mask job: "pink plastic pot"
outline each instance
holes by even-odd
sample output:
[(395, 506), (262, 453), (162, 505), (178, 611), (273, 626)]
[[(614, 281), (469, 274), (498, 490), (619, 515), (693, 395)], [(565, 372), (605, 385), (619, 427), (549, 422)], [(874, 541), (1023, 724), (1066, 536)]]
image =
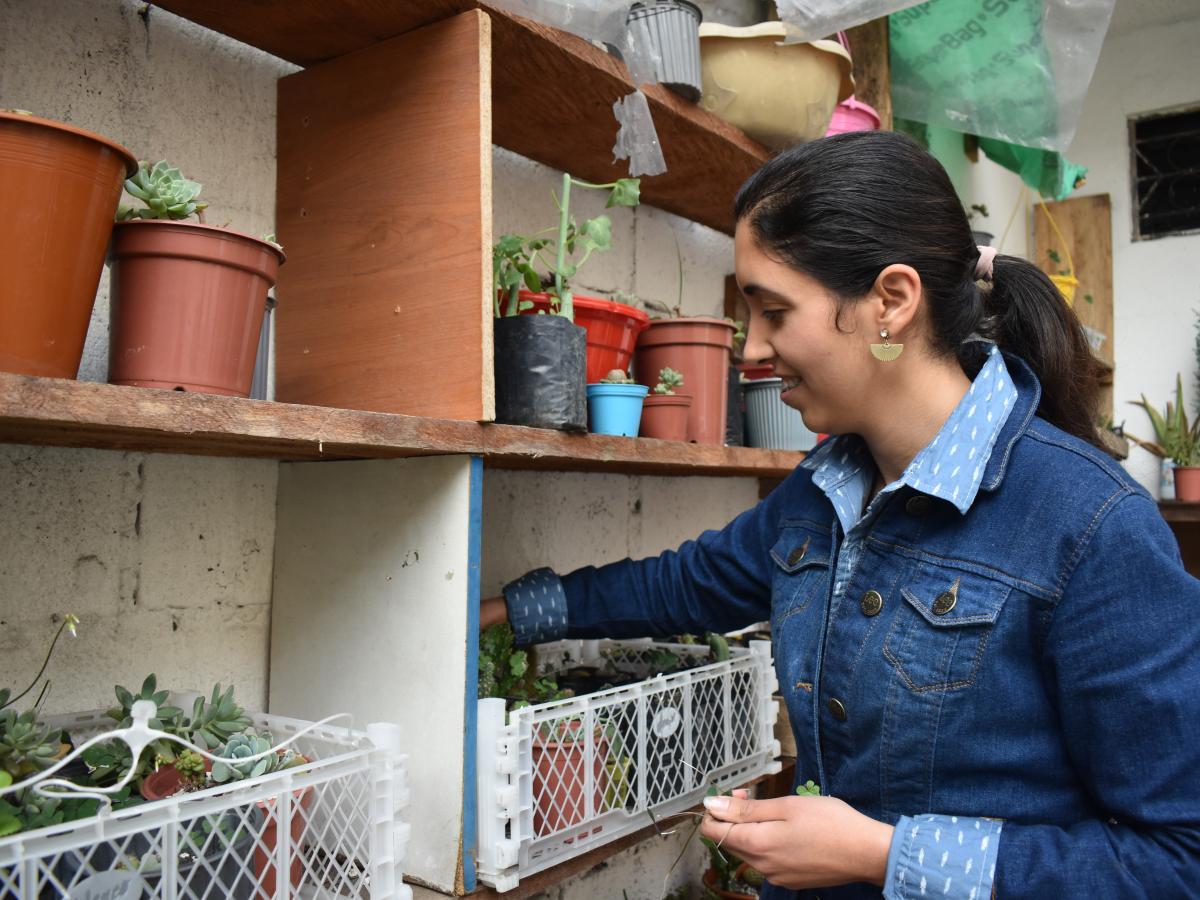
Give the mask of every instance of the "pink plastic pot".
[(881, 123), (880, 117), (874, 108), (852, 96), (840, 102), (834, 109), (829, 127), (826, 132), (826, 136), (856, 131), (878, 130)]

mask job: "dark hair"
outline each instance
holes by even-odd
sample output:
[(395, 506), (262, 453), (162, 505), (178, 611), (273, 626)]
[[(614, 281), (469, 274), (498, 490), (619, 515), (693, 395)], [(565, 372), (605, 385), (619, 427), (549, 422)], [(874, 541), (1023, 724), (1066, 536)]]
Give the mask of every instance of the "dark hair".
[(771, 159), (741, 187), (735, 201), (736, 220), (747, 219), (757, 243), (768, 253), (820, 282), (838, 299), (839, 311), (868, 294), (883, 267), (896, 263), (911, 265), (921, 276), (930, 345), (935, 353), (957, 358), (966, 371), (973, 335), (988, 338), (1028, 363), (1043, 386), (1038, 414), (1058, 427), (1104, 450), (1097, 432), (1098, 368), (1078, 321), (1048, 277), (1028, 261), (1012, 256), (996, 256), (991, 286), (980, 289), (973, 277), (979, 254), (962, 205), (943, 166), (911, 138), (895, 132), (850, 132), (794, 147)]

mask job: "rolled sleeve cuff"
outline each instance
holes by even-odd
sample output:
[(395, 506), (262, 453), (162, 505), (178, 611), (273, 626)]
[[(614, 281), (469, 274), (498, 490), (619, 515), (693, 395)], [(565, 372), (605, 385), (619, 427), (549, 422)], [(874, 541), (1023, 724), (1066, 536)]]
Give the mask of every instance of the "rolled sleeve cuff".
[(920, 815), (913, 817), (902, 817), (896, 825), (888, 859), (884, 896), (888, 900), (903, 900), (930, 896), (945, 897), (954, 900), (985, 900), (991, 896), (1002, 821), (992, 819), (938, 815)]
[(509, 622), (513, 630), (515, 643), (520, 646), (557, 640), (565, 637), (567, 630), (567, 602), (561, 579), (554, 571), (548, 568), (541, 568), (532, 571), (505, 586), (502, 591), (506, 602)]

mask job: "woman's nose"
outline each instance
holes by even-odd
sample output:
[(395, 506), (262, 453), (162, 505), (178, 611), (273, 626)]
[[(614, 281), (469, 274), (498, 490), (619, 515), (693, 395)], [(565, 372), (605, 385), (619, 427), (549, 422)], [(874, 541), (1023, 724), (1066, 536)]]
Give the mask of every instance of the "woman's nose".
[(773, 348), (762, 336), (765, 330), (758, 317), (751, 316), (746, 332), (746, 339), (743, 348), (743, 358), (748, 362), (766, 362), (771, 361), (773, 354)]

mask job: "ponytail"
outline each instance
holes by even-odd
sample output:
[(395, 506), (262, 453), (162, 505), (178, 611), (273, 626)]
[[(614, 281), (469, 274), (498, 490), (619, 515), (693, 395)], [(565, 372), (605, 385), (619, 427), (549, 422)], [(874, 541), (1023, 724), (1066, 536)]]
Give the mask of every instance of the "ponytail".
[(1037, 414), (1055, 426), (1107, 452), (1098, 434), (1097, 421), (1101, 366), (1092, 353), (1079, 320), (1048, 276), (1032, 264), (1018, 257), (997, 256), (993, 263), (993, 279), (990, 287), (982, 290), (985, 317), (981, 323), (981, 333), (1028, 364), (1042, 385), (1042, 395)]

